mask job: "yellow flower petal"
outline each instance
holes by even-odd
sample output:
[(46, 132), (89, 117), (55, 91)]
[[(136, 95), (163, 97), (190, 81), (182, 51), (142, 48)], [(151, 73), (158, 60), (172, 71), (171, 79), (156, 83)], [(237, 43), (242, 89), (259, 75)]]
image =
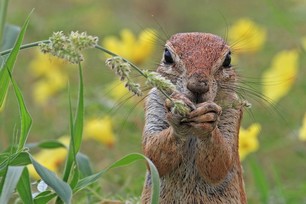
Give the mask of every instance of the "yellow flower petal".
[[(58, 148), (54, 149), (44, 149), (39, 152), (33, 156), (37, 162), (44, 166), (46, 168), (58, 174), (58, 170), (60, 165), (65, 161), (67, 154), (67, 149), (65, 148)], [(29, 174), (36, 180), (40, 178), (33, 166), (34, 165), (28, 165)], [(59, 141), (63, 143), (64, 145), (68, 146), (70, 139), (68, 136), (64, 136), (60, 138), (59, 137)]]
[(107, 49), (108, 49), (117, 54), (131, 61), (132, 63), (139, 64), (143, 63), (146, 59), (148, 59), (154, 50), (155, 46), (154, 47), (154, 43), (156, 39), (156, 31), (155, 31), (151, 29), (146, 29), (140, 33), (138, 39), (129, 29), (125, 29), (121, 31), (120, 35), (121, 39), (111, 36), (105, 38), (103, 42), (103, 46)]
[(50, 97), (54, 96), (57, 93), (61, 90), (65, 88), (67, 81), (67, 77), (62, 73), (56, 70), (52, 72), (48, 73), (47, 77), (44, 78), (35, 83), (34, 86), (33, 96), (36, 103), (40, 105), (42, 105), (46, 104)]
[(34, 77), (40, 77), (39, 81), (34, 84), (34, 88), (33, 95), (35, 102), (40, 105), (44, 105), (49, 99), (51, 97), (65, 87), (67, 83), (67, 76), (66, 72), (62, 68), (64, 62), (55, 57), (49, 55), (45, 55), (39, 52), (35, 53), (35, 58), (30, 64), (30, 71)]
[(252, 152), (254, 152), (259, 148), (258, 135), (261, 129), (261, 128), (260, 124), (256, 123), (253, 123), (248, 129), (240, 128), (239, 139), (239, 155), (241, 160), (244, 160), (246, 156)]
[(228, 39), (230, 44), (235, 52), (238, 53), (256, 52), (262, 48), (266, 40), (266, 30), (251, 20), (247, 18), (242, 18), (229, 28), (228, 35)]
[(299, 130), (299, 139), (303, 141), (306, 141), (306, 114), (305, 112), (304, 116), (301, 128)]
[(35, 53), (34, 60), (31, 61), (29, 65), (30, 69), (31, 72), (33, 76), (38, 77), (47, 75), (49, 72), (55, 69), (58, 69), (64, 65), (64, 62), (61, 60), (53, 56), (44, 54), (38, 51)]
[(110, 90), (109, 92), (111, 97), (114, 99), (118, 100), (123, 99), (123, 97), (128, 95), (130, 93), (126, 87), (125, 86), (124, 82), (123, 82), (119, 80), (116, 80), (114, 81), (107, 86), (109, 87), (105, 90)]
[(299, 54), (297, 50), (285, 50), (287, 51), (282, 51), (276, 54), (272, 61), (271, 68), (265, 71), (262, 77), (263, 83), (264, 84), (263, 89), (263, 94), (273, 101), (275, 104), (281, 98), (286, 95), (291, 88), (295, 80), (298, 68)]
[(84, 139), (93, 139), (97, 141), (110, 147), (113, 146), (116, 141), (115, 135), (113, 131), (111, 119), (109, 117), (105, 117), (101, 119), (93, 119), (86, 122), (84, 126)]

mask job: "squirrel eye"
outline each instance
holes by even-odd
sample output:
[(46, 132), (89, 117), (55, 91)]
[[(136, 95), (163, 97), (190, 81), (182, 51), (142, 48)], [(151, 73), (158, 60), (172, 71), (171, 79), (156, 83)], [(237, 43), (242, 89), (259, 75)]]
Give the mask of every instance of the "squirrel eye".
[(230, 68), (231, 66), (231, 52), (229, 52), (226, 56), (222, 65), (224, 68)]
[(174, 62), (174, 61), (170, 52), (167, 48), (165, 48), (164, 53), (164, 63), (169, 64), (175, 63)]

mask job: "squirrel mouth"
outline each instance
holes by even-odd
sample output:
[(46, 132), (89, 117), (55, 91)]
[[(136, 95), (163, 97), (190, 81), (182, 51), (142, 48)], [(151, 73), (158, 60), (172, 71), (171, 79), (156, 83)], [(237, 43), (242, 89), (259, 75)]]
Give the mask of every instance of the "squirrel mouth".
[(205, 94), (197, 93), (192, 93), (192, 97), (190, 98), (193, 103), (197, 104), (202, 103), (208, 100), (206, 95)]

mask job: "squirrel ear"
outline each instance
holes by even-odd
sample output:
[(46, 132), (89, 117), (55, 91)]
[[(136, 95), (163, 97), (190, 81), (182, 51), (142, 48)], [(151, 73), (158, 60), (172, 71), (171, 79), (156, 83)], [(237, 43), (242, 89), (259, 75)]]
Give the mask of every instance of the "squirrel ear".
[(174, 60), (173, 60), (171, 52), (166, 48), (165, 47), (164, 54), (164, 63), (166, 64), (170, 64), (174, 63)]

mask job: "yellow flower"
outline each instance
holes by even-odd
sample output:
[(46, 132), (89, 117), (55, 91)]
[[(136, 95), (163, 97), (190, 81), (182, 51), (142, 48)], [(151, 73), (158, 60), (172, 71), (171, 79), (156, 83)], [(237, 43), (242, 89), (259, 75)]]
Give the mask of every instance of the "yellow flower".
[(53, 96), (65, 87), (67, 82), (67, 73), (62, 68), (64, 62), (52, 56), (46, 55), (38, 52), (35, 54), (35, 58), (30, 64), (30, 71), (34, 77), (40, 77), (40, 79), (34, 84), (34, 88), (33, 95), (35, 102), (40, 105), (44, 105), (48, 102), (49, 98)]
[(261, 49), (263, 46), (266, 40), (266, 29), (263, 28), (251, 20), (247, 18), (242, 18), (229, 28), (228, 35), (228, 39), (233, 49), (236, 53), (240, 53), (255, 52)]
[(120, 100), (121, 98), (121, 100), (130, 93), (126, 87), (125, 86), (124, 82), (123, 82), (119, 80), (116, 80), (114, 81), (107, 86), (109, 87), (105, 90), (108, 90), (110, 95), (113, 99)]
[(253, 123), (248, 129), (240, 128), (239, 139), (239, 155), (241, 160), (244, 160), (246, 156), (252, 152), (254, 152), (258, 149), (259, 145), (258, 138), (257, 138), (259, 131), (260, 133), (261, 128), (260, 124), (257, 123)]
[[(58, 148), (54, 149), (46, 149), (42, 150), (36, 154), (34, 156), (35, 160), (42, 165), (48, 169), (58, 174), (58, 170), (61, 164), (65, 161), (67, 154), (67, 148)], [(40, 177), (37, 173), (33, 166), (34, 165), (28, 165), (28, 169), (30, 174), (34, 179), (38, 180)], [(69, 145), (70, 137), (68, 136), (64, 136), (60, 138), (59, 139), (60, 142), (67, 146)]]
[(262, 77), (263, 85), (264, 83), (263, 90), (263, 94), (275, 103), (281, 98), (286, 95), (292, 86), (295, 80), (297, 72), (298, 66), (299, 54), (297, 50), (285, 50), (287, 51), (282, 51), (276, 54), (272, 61), (271, 68), (265, 71)]
[(304, 115), (302, 126), (299, 130), (299, 139), (303, 141), (306, 141), (306, 112)]
[(34, 99), (37, 104), (42, 105), (46, 103), (49, 99), (49, 98), (53, 96), (65, 87), (67, 82), (67, 76), (59, 71), (57, 70), (53, 70), (52, 72), (48, 73), (47, 77), (44, 78), (35, 83), (33, 94)]
[(46, 76), (47, 75), (55, 69), (59, 69), (64, 65), (64, 61), (58, 58), (51, 55), (47, 55), (38, 51), (35, 53), (35, 57), (34, 60), (31, 61), (29, 65), (30, 66), (30, 70), (33, 76), (36, 77)]
[(113, 36), (106, 37), (103, 41), (103, 46), (113, 52), (131, 61), (132, 63), (139, 64), (143, 63), (152, 53), (154, 49), (154, 43), (156, 39), (156, 31), (155, 31), (151, 29), (146, 29), (140, 33), (140, 34), (137, 40), (136, 36), (130, 31), (131, 30), (125, 29), (120, 32), (121, 39), (119, 39)]
[(85, 121), (84, 130), (84, 139), (93, 139), (97, 141), (110, 147), (112, 147), (116, 141), (115, 135), (113, 131), (111, 119), (109, 117), (105, 117), (101, 119), (92, 119), (86, 122)]

